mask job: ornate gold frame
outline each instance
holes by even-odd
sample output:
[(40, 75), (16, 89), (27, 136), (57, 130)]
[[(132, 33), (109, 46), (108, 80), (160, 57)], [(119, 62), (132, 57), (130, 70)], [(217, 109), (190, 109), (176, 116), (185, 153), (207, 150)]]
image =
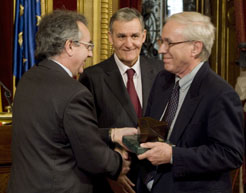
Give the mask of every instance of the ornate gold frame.
[(92, 39), (95, 45), (95, 47), (93, 51), (93, 57), (87, 60), (86, 67), (96, 64), (108, 58), (112, 53), (112, 47), (109, 42), (108, 39), (108, 27), (109, 21), (112, 15), (113, 11), (117, 10), (118, 8), (119, 1), (117, 0), (93, 0), (89, 1), (83, 0), (77, 0), (77, 11), (80, 13), (84, 14), (88, 21), (88, 26), (91, 33)]
[(53, 11), (53, 0), (40, 0), (41, 2), (41, 16), (45, 16), (44, 15)]

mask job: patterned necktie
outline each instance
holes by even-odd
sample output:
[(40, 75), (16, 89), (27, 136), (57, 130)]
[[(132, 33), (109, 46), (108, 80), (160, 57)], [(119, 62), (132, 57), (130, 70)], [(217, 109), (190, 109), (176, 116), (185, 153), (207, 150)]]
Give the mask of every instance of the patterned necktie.
[(180, 87), (179, 85), (179, 81), (177, 81), (172, 91), (171, 96), (169, 100), (169, 102), (166, 110), (162, 120), (166, 122), (167, 122), (168, 126), (168, 129), (170, 129), (170, 127), (175, 116), (177, 110), (179, 99), (179, 91)]
[(134, 69), (128, 69), (126, 72), (128, 77), (127, 86), (127, 90), (128, 92), (133, 105), (136, 113), (139, 119), (142, 115), (142, 111), (138, 96), (136, 91), (135, 88), (133, 80), (133, 77), (135, 73)]
[[(163, 117), (162, 120), (167, 122), (168, 124), (168, 129), (170, 129), (170, 126), (175, 116), (177, 110), (179, 99), (179, 91), (180, 87), (179, 85), (179, 81), (177, 81), (172, 91), (167, 108)], [(148, 188), (148, 183), (153, 180), (155, 175), (156, 175), (157, 171), (155, 170), (153, 170), (146, 175), (144, 179), (144, 182)]]

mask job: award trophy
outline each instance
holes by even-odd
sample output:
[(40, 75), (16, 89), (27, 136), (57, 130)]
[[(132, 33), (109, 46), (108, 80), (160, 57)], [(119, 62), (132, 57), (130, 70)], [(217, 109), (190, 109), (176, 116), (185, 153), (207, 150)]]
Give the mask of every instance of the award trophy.
[(141, 142), (142, 143), (149, 142), (158, 142), (156, 141), (164, 142), (164, 139), (166, 139), (168, 131), (167, 124), (167, 123), (162, 121), (156, 120), (150, 117), (143, 117), (138, 120), (138, 125), (140, 129), (140, 134), (135, 135), (123, 136), (123, 143), (128, 149), (137, 154), (141, 154), (148, 150), (148, 149), (140, 147)]

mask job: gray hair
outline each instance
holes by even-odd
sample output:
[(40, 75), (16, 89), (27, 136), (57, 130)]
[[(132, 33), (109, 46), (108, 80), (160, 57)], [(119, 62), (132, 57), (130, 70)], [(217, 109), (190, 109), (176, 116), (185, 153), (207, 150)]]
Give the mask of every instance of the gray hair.
[(79, 21), (87, 26), (87, 21), (84, 16), (73, 11), (63, 10), (55, 10), (54, 12), (43, 17), (40, 23), (38, 31), (36, 35), (36, 49), (35, 54), (36, 58), (40, 61), (47, 58), (57, 55), (61, 53), (67, 40), (75, 41), (79, 41), (83, 34), (79, 30), (77, 23)]
[(203, 61), (207, 60), (209, 58), (214, 41), (215, 37), (215, 28), (210, 19), (210, 17), (201, 14), (197, 12), (182, 12), (173, 15), (168, 18), (167, 18), (166, 22), (173, 20), (179, 23), (184, 24), (183, 35), (186, 40), (190, 40), (201, 41), (203, 44), (203, 49), (199, 56), (202, 62)]
[(115, 12), (112, 16), (110, 20), (109, 27), (109, 29), (111, 33), (113, 32), (113, 28), (112, 27), (114, 22), (117, 21), (131, 21), (136, 18), (139, 19), (140, 23), (142, 27), (142, 32), (144, 29), (144, 23), (143, 18), (140, 12), (137, 10), (133, 8), (132, 8), (124, 7), (126, 8), (122, 8)]

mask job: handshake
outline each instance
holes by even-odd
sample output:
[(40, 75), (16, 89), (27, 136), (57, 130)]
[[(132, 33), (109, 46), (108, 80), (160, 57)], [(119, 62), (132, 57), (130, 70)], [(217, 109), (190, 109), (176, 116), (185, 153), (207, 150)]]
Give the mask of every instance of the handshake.
[[(110, 129), (109, 133), (109, 137), (110, 137), (112, 142), (119, 144), (114, 150), (121, 154), (123, 160), (121, 173), (117, 180), (117, 185), (121, 186), (121, 188), (125, 191), (123, 192), (131, 193), (135, 193), (135, 192), (132, 187), (136, 186), (133, 183), (126, 175), (129, 172), (131, 163), (131, 159), (128, 152), (129, 150), (123, 143), (123, 136), (129, 136), (136, 135), (138, 134), (138, 130), (136, 128), (126, 127), (124, 128), (116, 128)], [(113, 187), (112, 186), (112, 182), (114, 185), (114, 182), (110, 181), (111, 187), (113, 189), (115, 188)]]

